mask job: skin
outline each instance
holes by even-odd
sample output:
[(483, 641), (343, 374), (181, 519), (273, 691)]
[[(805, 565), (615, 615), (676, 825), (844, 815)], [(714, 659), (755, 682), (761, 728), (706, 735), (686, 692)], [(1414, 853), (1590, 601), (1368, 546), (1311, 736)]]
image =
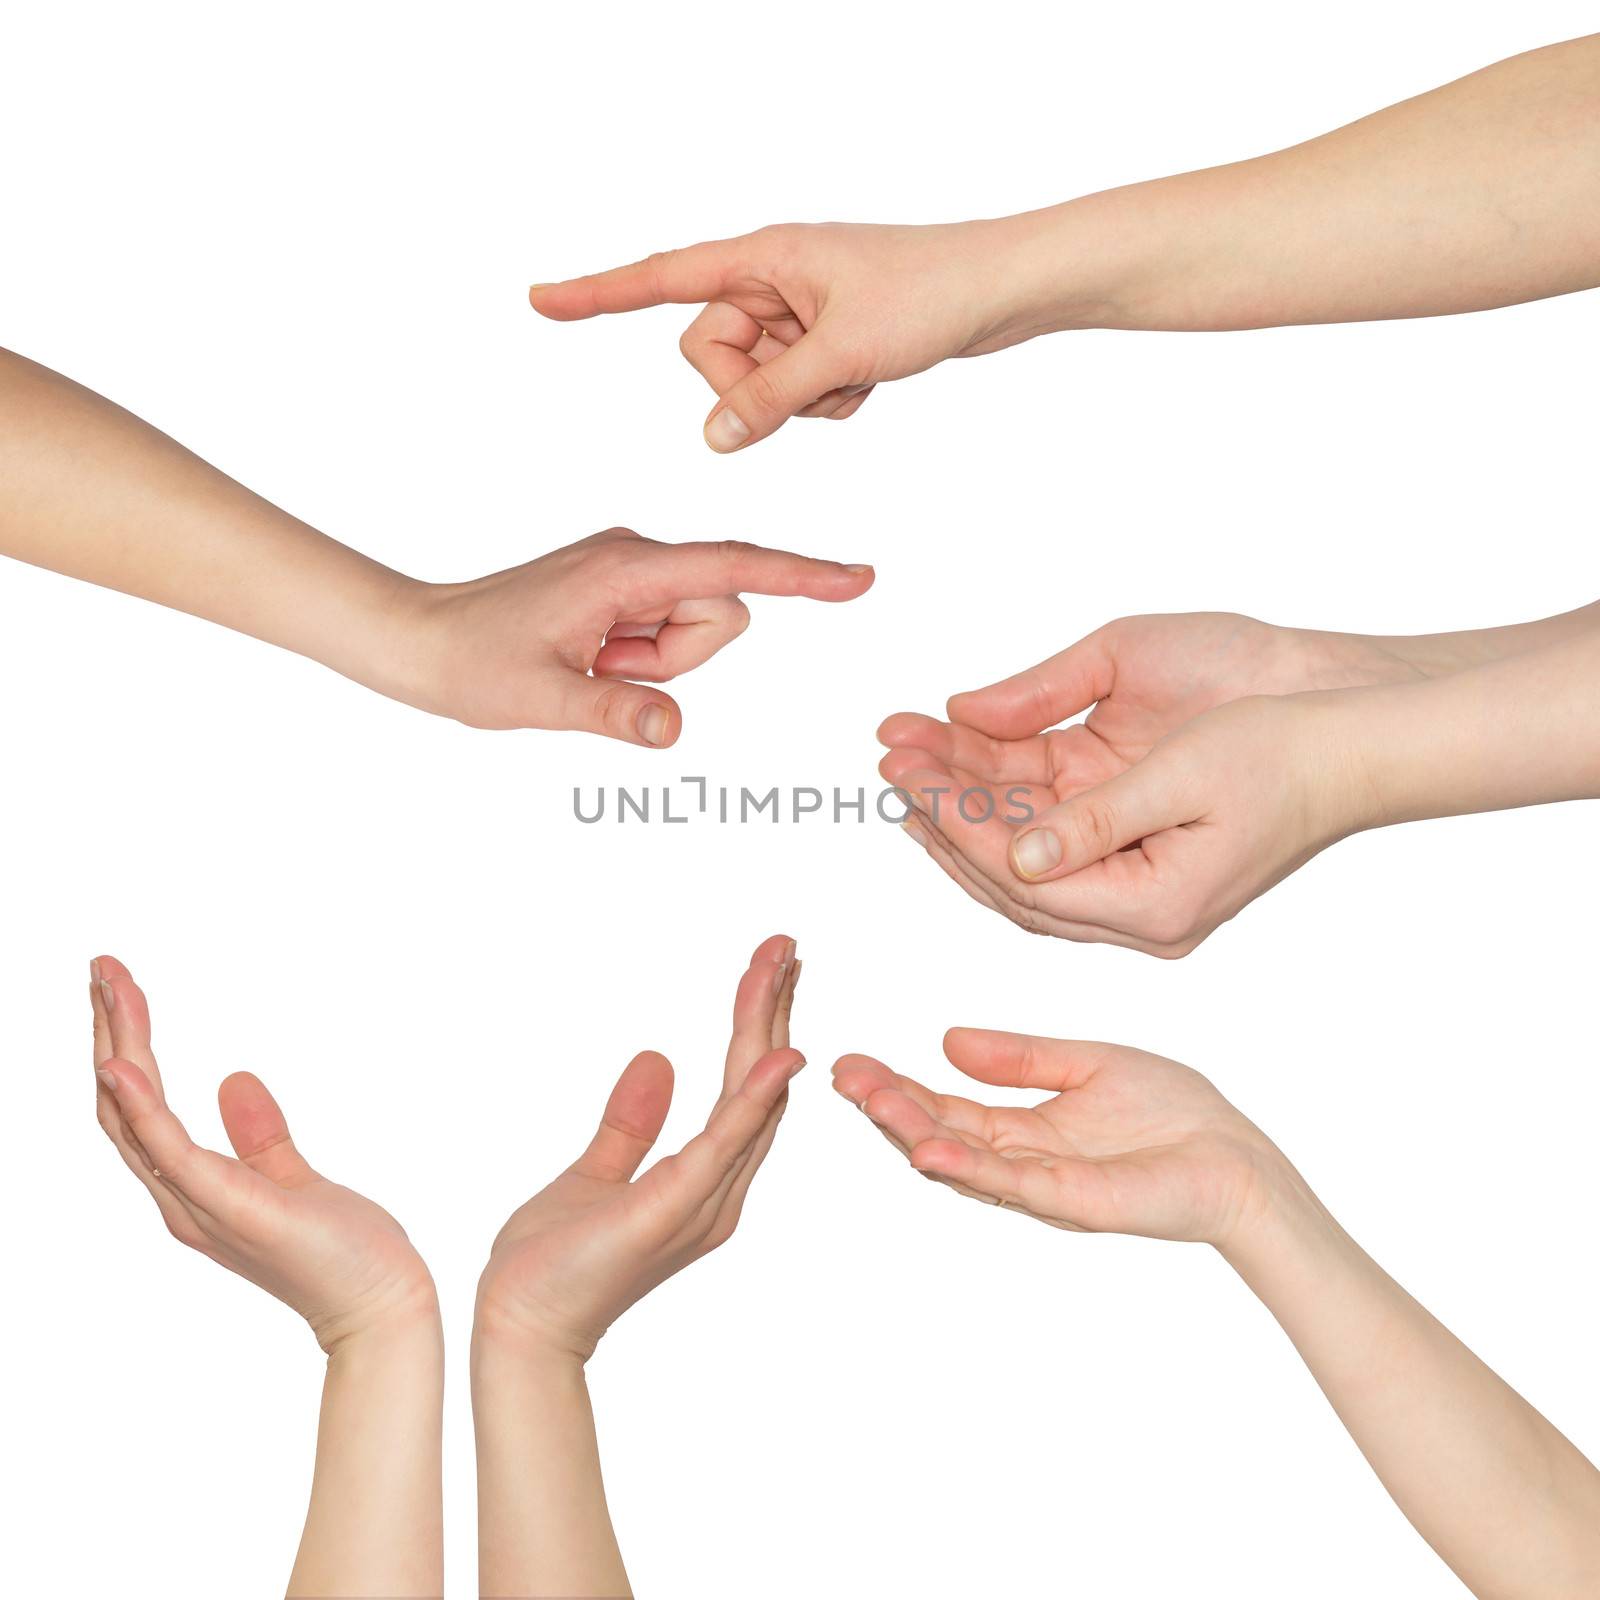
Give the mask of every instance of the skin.
[(0, 554), (185, 611), (309, 657), (382, 694), (475, 727), (579, 730), (653, 747), (670, 746), (682, 731), (681, 709), (655, 685), (697, 668), (743, 632), (751, 619), (742, 592), (841, 602), (859, 597), (873, 582), (872, 570), (734, 542), (662, 544), (616, 527), (512, 569), (464, 583), (432, 584), (397, 573), (324, 535), (265, 501), (110, 401), (19, 355), (0, 351)]
[[(222, 1081), (218, 1106), (237, 1160), (197, 1146), (169, 1107), (151, 1045), (146, 999), (122, 963), (103, 955), (91, 970), (98, 1119), (129, 1169), (149, 1193), (173, 1238), (281, 1299), (306, 1320), (327, 1358), (310, 1506), (287, 1592), (292, 1596), (438, 1596), (443, 1589), (441, 1455), (443, 1352), (437, 1296), (427, 1268), (394, 1218), (371, 1201), (320, 1176), (296, 1149), (277, 1103), (257, 1077), (239, 1072)], [(240, 1571), (231, 1587), (249, 1588), (260, 1574)]]
[(915, 807), (905, 829), (968, 895), (1028, 930), (1079, 941), (1114, 943), (1162, 957), (1183, 957), (1243, 907), (1334, 842), (1362, 829), (1432, 817), (1600, 795), (1600, 713), (1587, 689), (1600, 665), (1600, 605), (1539, 622), (1462, 634), (1387, 639), (1286, 629), (1224, 614), (1137, 617), (1113, 622), (1034, 668), (948, 701), (948, 721), (902, 712), (881, 725), (882, 773)]
[(1209, 1244), (1233, 1267), (1279, 1322), (1385, 1487), (1415, 1528), (1480, 1600), (1578, 1600), (1600, 1589), (1600, 1473), (1574, 1446), (1424, 1310), (1344, 1233), (1279, 1149), (1197, 1073), (1172, 1061), (1120, 1046), (954, 1028), (945, 1037), (945, 1055), (976, 1083), (1038, 1090), (1049, 1097), (1032, 1107), (995, 1106), (934, 1090), (866, 1056), (845, 1056), (834, 1066), (834, 1088), (865, 1113), (914, 1170), (962, 1194), (1071, 1231), (1114, 1232)]
[(680, 349), (719, 397), (703, 429), (708, 446), (724, 454), (767, 438), (793, 416), (847, 419), (877, 384), (913, 375), (949, 358), (986, 354), (1049, 332), (1090, 328), (1202, 331), (1469, 312), (1595, 287), (1600, 274), (1600, 35), (1521, 54), (1301, 145), (1239, 163), (1120, 188), (1015, 217), (934, 226), (780, 225), (737, 238), (659, 252), (626, 267), (532, 288), (529, 299), (541, 315), (563, 322), (669, 303), (705, 306), (683, 335)]
[(478, 1459), (480, 1589), (494, 1595), (620, 1596), (631, 1593), (607, 1508), (584, 1366), (615, 1319), (662, 1281), (728, 1241), (785, 1109), (788, 1083), (805, 1061), (789, 1044), (789, 1015), (799, 970), (793, 941), (779, 935), (759, 945), (738, 988), (722, 1086), (704, 1130), (679, 1151), (638, 1172), (661, 1131), (672, 1098), (673, 1068), (659, 1053), (643, 1052), (628, 1065), (611, 1093), (599, 1129), (574, 1164), (514, 1213), (499, 1233), (480, 1281), (471, 1351)]

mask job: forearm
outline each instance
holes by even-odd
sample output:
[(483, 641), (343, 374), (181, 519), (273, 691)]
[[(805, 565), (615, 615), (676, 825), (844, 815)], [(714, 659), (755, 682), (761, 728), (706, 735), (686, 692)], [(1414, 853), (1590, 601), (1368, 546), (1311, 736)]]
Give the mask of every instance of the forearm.
[(441, 1457), (442, 1449), (443, 1349), (437, 1322), (412, 1329), (358, 1336), (337, 1347), (328, 1359), (309, 1512), (288, 1590), (289, 1596), (394, 1597), (440, 1596), (443, 1590)]
[(1528, 622), (1481, 629), (1423, 635), (1395, 636), (1372, 636), (1369, 642), (1394, 654), (1423, 676), (1438, 676), (1504, 659), (1511, 655), (1600, 632), (1600, 601), (1567, 612)]
[(1374, 1470), (1411, 1523), (1480, 1600), (1577, 1600), (1600, 1587), (1600, 1474), (1567, 1440), (1367, 1257), (1294, 1177), (1268, 1215), (1222, 1252), (1277, 1319)]
[(1343, 771), (1351, 799), (1350, 830), (1435, 817), (1600, 796), (1600, 631), (1586, 630), (1541, 647), (1425, 682), (1308, 696), (1308, 711), (1325, 719), (1330, 762)]
[(401, 620), (420, 586), (277, 509), (128, 412), (57, 373), (9, 352), (0, 352), (0, 553), (193, 614), (317, 660), (382, 692), (394, 692), (404, 675)]
[(624, 1597), (632, 1594), (607, 1509), (594, 1422), (582, 1365), (567, 1354), (534, 1354), (475, 1338), (471, 1365), (478, 1469), (479, 1587), (484, 1596)]
[(1600, 283), (1600, 35), (1520, 55), (1300, 145), (1258, 158), (1091, 195), (999, 225), (1022, 302), (1019, 335), (1082, 327), (1206, 330), (1432, 315), (1484, 309), (1587, 288)]

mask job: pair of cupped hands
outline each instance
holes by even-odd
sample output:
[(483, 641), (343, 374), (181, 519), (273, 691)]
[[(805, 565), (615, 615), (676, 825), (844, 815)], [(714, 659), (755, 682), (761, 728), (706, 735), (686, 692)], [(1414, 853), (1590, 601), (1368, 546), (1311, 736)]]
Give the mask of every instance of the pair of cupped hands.
[[(868, 1116), (917, 1171), (965, 1195), (1018, 1209), (1059, 1227), (1208, 1242), (1227, 1250), (1263, 1221), (1291, 1172), (1285, 1157), (1199, 1074), (1172, 1062), (1128, 1048), (955, 1028), (944, 1040), (950, 1063), (977, 1083), (1038, 1089), (1051, 1096), (1030, 1109), (996, 1107), (931, 1089), (863, 1055), (844, 1056), (834, 1067), (834, 1088)], [(636, 1055), (613, 1087), (598, 1129), (576, 1161), (511, 1216), (493, 1243), (479, 1286), (474, 1338), (500, 1349), (582, 1365), (613, 1321), (652, 1288), (732, 1236), (750, 1185), (770, 1149), (803, 1056), (789, 1045), (790, 1013), (800, 968), (793, 939), (774, 935), (757, 948), (738, 985), (722, 1081), (704, 1128), (681, 1149), (646, 1165), (673, 1098), (673, 1067), (658, 1053)], [(120, 961), (99, 957), (90, 976), (99, 1122), (178, 1240), (271, 1293), (303, 1316), (328, 1354), (416, 1328), (440, 1315), (432, 1275), (397, 1220), (377, 1204), (323, 1176), (296, 1147), (279, 1106), (258, 1078), (242, 1071), (223, 1080), (217, 1096), (233, 1158), (195, 1144), (166, 1100), (144, 995)]]

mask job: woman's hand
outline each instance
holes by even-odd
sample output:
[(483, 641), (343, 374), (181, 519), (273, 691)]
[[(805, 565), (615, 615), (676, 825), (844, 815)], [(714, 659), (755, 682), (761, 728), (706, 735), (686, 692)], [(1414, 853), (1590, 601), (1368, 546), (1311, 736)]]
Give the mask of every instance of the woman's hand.
[(530, 290), (531, 304), (544, 316), (564, 322), (665, 304), (705, 304), (679, 341), (683, 354), (720, 397), (703, 426), (707, 445), (722, 454), (767, 437), (792, 416), (845, 419), (859, 409), (875, 384), (921, 372), (947, 358), (995, 351), (1042, 331), (1030, 318), (1022, 283), (1004, 270), (997, 253), (1016, 249), (1025, 231), (1025, 219), (926, 226), (826, 224), (773, 226), (743, 237), (664, 251), (631, 265)]
[(328, 1354), (367, 1335), (438, 1321), (437, 1297), (430, 1273), (397, 1221), (377, 1205), (315, 1173), (292, 1142), (282, 1113), (264, 1085), (250, 1073), (234, 1073), (219, 1086), (219, 1108), (237, 1161), (195, 1145), (167, 1105), (151, 1042), (146, 999), (122, 963), (105, 956), (93, 964), (91, 988), (99, 1122), (130, 1169), (149, 1191), (174, 1237), (285, 1302), (305, 1318)]
[(1245, 905), (1339, 838), (1373, 821), (1360, 754), (1340, 693), (1235, 700), (1198, 716), (1119, 771), (1117, 753), (1084, 739), (1062, 759), (1068, 733), (1005, 745), (956, 726), (948, 739), (949, 765), (922, 749), (896, 749), (880, 765), (886, 777), (908, 795), (915, 808), (904, 827), (971, 897), (1029, 930), (1084, 942), (1109, 942), (1168, 958), (1183, 957)]
[(613, 1321), (659, 1283), (727, 1241), (737, 1224), (746, 1193), (771, 1144), (786, 1104), (786, 1088), (805, 1058), (788, 1047), (789, 1014), (799, 967), (793, 941), (777, 935), (758, 947), (738, 988), (722, 1090), (704, 1130), (677, 1153), (661, 1159), (636, 1178), (664, 1123), (672, 1096), (673, 1068), (659, 1053), (643, 1052), (627, 1066), (612, 1092), (598, 1131), (576, 1163), (511, 1216), (495, 1241), (479, 1287), (475, 1339), (538, 1354), (586, 1360)]
[(660, 683), (697, 668), (742, 633), (751, 619), (740, 592), (840, 601), (857, 598), (873, 583), (872, 570), (734, 542), (662, 544), (616, 527), (497, 575), (462, 584), (420, 586), (394, 645), (403, 662), (396, 684), (373, 684), (420, 707), (483, 728), (576, 729), (653, 747), (672, 745), (681, 732), (682, 714), (671, 696), (623, 679)]
[(834, 1067), (834, 1087), (868, 1116), (919, 1172), (971, 1197), (1015, 1209), (1062, 1228), (1204, 1242), (1223, 1248), (1255, 1224), (1277, 1195), (1298, 1181), (1282, 1153), (1201, 1075), (1177, 1063), (1127, 1047), (958, 1028), (945, 1034), (945, 1055), (961, 1072), (981, 1083), (1050, 1091), (1052, 1097), (1031, 1108), (996, 1107), (936, 1092), (864, 1055), (843, 1056)]

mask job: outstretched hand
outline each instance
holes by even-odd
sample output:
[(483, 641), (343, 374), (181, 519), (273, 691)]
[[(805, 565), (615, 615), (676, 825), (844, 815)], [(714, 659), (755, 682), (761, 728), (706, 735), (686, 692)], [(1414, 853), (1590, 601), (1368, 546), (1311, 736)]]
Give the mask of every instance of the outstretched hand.
[(741, 634), (751, 620), (741, 592), (845, 602), (863, 594), (873, 583), (873, 570), (735, 542), (663, 544), (615, 527), (516, 568), (471, 582), (424, 587), (417, 616), (404, 629), (399, 685), (375, 685), (427, 710), (482, 728), (575, 729), (653, 747), (671, 746), (681, 733), (682, 713), (671, 696), (641, 684), (666, 682), (701, 665)]
[(478, 1289), (478, 1333), (503, 1344), (587, 1359), (613, 1320), (658, 1284), (728, 1240), (737, 1225), (748, 1188), (768, 1152), (786, 1104), (787, 1085), (805, 1062), (789, 1045), (789, 1014), (799, 967), (792, 940), (776, 935), (757, 948), (738, 988), (721, 1092), (703, 1131), (681, 1149), (635, 1176), (659, 1135), (671, 1103), (674, 1071), (664, 1056), (646, 1051), (632, 1059), (612, 1090), (599, 1129), (574, 1164), (513, 1214), (496, 1239)]
[(222, 1120), (237, 1160), (196, 1145), (168, 1105), (151, 1044), (149, 1015), (144, 995), (120, 961), (104, 956), (93, 964), (91, 984), (98, 1119), (126, 1164), (148, 1190), (174, 1238), (279, 1298), (307, 1320), (325, 1352), (369, 1332), (438, 1317), (432, 1277), (398, 1222), (378, 1205), (318, 1174), (294, 1146), (279, 1106), (258, 1078), (242, 1071), (224, 1079), (217, 1094)]
[(1051, 1097), (1030, 1108), (998, 1107), (935, 1091), (865, 1055), (845, 1055), (834, 1066), (834, 1087), (868, 1116), (917, 1171), (973, 1198), (1015, 1209), (1060, 1228), (1212, 1243), (1222, 1248), (1259, 1214), (1290, 1169), (1281, 1152), (1201, 1075), (1180, 1064), (1131, 1048), (957, 1027), (945, 1034), (944, 1053), (956, 1068), (979, 1083), (1048, 1091)]

